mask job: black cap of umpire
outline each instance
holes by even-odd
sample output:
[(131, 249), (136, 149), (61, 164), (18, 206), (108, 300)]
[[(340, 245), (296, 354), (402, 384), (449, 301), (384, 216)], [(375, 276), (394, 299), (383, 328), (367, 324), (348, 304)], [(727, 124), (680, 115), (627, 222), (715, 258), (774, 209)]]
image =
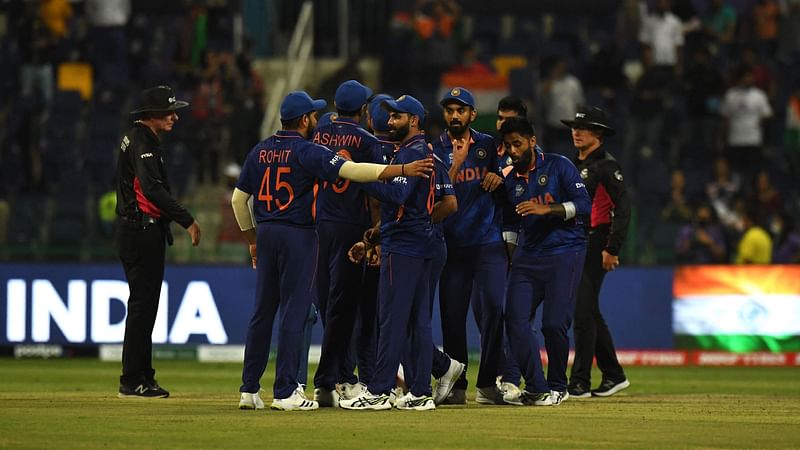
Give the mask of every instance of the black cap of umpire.
[(579, 106), (575, 115), (575, 120), (561, 120), (562, 123), (571, 128), (583, 126), (589, 128), (596, 128), (602, 130), (604, 135), (609, 136), (616, 134), (615, 130), (609, 126), (609, 120), (605, 111), (597, 107), (591, 106)]
[(169, 86), (164, 85), (161, 85), (146, 89), (141, 93), (139, 101), (139, 106), (129, 114), (137, 114), (147, 112), (162, 112), (173, 111), (190, 105), (187, 101), (176, 100), (172, 90)]

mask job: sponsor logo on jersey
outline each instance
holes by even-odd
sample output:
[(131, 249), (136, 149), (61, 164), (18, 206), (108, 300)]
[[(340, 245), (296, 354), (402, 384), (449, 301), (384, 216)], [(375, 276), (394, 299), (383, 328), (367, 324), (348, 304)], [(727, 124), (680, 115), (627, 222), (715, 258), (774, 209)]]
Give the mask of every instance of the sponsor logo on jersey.
[(122, 141), (120, 145), (120, 148), (122, 152), (126, 152), (129, 145), (130, 145), (130, 141), (128, 137), (127, 136), (123, 136)]
[(575, 184), (576, 188), (581, 189), (581, 188), (585, 188), (585, 184), (579, 182)]
[(543, 174), (539, 176), (537, 181), (540, 186), (545, 186), (548, 182), (548, 176), (545, 174)]
[(149, 153), (143, 153), (140, 157), (141, 159), (150, 158), (154, 156), (153, 153), (147, 152)]
[(589, 174), (588, 169), (589, 168), (583, 168), (580, 172), (580, 177), (585, 180), (586, 179), (587, 179)]
[(519, 197), (523, 195), (525, 191), (525, 187), (520, 184), (517, 184), (515, 188), (515, 197)]

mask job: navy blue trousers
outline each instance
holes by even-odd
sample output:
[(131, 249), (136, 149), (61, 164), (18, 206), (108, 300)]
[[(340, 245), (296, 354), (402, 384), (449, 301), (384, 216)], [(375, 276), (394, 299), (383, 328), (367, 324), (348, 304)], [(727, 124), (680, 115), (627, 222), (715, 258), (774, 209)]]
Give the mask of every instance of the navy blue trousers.
[(387, 394), (396, 386), (396, 373), (405, 350), (407, 340), (411, 338), (411, 353), (415, 370), (414, 378), (405, 380), (409, 388), (415, 396), (431, 396), (431, 386), (430, 379), (432, 360), (431, 351), (433, 347), (431, 325), (431, 313), (429, 284), (431, 259), (384, 253), (381, 257), (381, 271), (378, 310), (378, 349), (374, 377), (367, 386), (372, 394)]
[[(445, 244), (442, 240), (431, 247), (431, 266), (429, 282), (429, 287), (431, 303), (431, 316), (440, 276), (446, 261), (447, 253), (447, 249)], [(434, 345), (432, 348), (432, 365), (431, 372), (434, 378), (439, 378), (445, 374), (449, 368), (451, 359)], [(413, 379), (416, 373), (413, 355), (411, 352), (411, 343), (409, 340), (402, 362), (404, 372), (404, 376), (408, 379)]]
[[(481, 351), (479, 371), (476, 386), (480, 388), (494, 386), (498, 375), (501, 375), (505, 366), (505, 354), (503, 348), (503, 299), (507, 268), (507, 253), (503, 241), (490, 244), (457, 248), (448, 248), (447, 260), (442, 273), (440, 283), (440, 305), (444, 350), (451, 357), (464, 363), (468, 362), (466, 327), (467, 314), (472, 300), (473, 313), (480, 332)], [(466, 370), (455, 384), (455, 389), (467, 389)], [(473, 296), (473, 285), (479, 291)]]
[[(526, 256), (518, 249), (515, 253), (507, 287), (505, 315), (505, 322), (510, 350), (518, 366), (522, 369), (528, 392), (565, 391), (567, 384), (566, 372), (569, 350), (568, 330), (571, 326), (586, 250), (570, 251), (554, 255), (540, 256)], [(536, 310), (543, 303), (542, 332), (548, 357), (548, 373), (545, 381), (539, 349), (539, 340), (532, 326)]]
[(274, 398), (288, 398), (297, 386), (302, 351), (300, 344), (303, 340), (305, 324), (309, 313), (309, 309), (316, 294), (315, 278), (318, 243), (316, 230), (277, 223), (264, 223), (257, 226), (257, 278), (254, 310), (248, 328), (240, 392), (259, 392), (260, 381), (268, 362), (274, 320), (278, 314), (278, 344), (276, 362), (276, 374), (273, 389)]
[(345, 363), (347, 354), (349, 350), (363, 285), (363, 266), (349, 261), (347, 254), (352, 245), (362, 239), (364, 226), (331, 222), (320, 222), (317, 226), (320, 243), (320, 249), (318, 265), (318, 305), (324, 329), (320, 362), (314, 378), (315, 387), (333, 390), (338, 382), (352, 382), (354, 377), (352, 370)]

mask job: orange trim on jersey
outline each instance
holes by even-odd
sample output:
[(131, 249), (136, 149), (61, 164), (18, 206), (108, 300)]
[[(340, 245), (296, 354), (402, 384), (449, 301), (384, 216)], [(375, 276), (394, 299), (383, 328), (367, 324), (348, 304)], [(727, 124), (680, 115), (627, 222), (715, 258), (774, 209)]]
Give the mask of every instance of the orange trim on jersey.
[(133, 185), (139, 210), (145, 214), (155, 218), (160, 218), (161, 214), (160, 209), (147, 199), (143, 193), (143, 192), (139, 178), (135, 176), (133, 181)]
[(502, 173), (504, 177), (509, 175), (514, 169), (514, 167), (512, 166), (507, 166), (502, 169)]
[(316, 205), (318, 196), (319, 188), (319, 181), (318, 179), (314, 181), (313, 190), (313, 198), (311, 208), (312, 221), (316, 219)]

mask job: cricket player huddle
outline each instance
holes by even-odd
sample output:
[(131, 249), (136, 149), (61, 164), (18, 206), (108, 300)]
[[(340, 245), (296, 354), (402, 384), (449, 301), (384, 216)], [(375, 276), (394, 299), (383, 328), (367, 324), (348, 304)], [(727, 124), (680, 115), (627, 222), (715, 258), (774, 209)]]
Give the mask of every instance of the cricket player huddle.
[[(328, 104), (299, 90), (286, 95), (280, 107), (281, 130), (251, 148), (232, 196), (234, 215), (248, 243), (257, 278), (254, 311), (248, 327), (239, 402), (240, 409), (263, 409), (260, 380), (266, 369), (275, 319), (278, 338), (272, 410), (304, 410), (335, 406), (350, 410), (432, 410), (441, 405), (467, 403), (467, 323), (470, 305), (480, 333), (480, 355), (474, 402), (487, 405), (555, 406), (572, 397), (610, 396), (630, 385), (615, 356), (597, 354), (603, 380), (598, 389), (591, 389), (589, 376), (596, 347), (613, 345), (596, 303), (602, 278), (585, 280), (584, 267), (593, 255), (590, 233), (597, 227), (608, 241), (619, 242), (627, 226), (627, 214), (615, 215), (615, 208), (628, 208), (621, 174), (614, 158), (600, 149), (604, 135), (614, 134), (602, 109), (582, 106), (574, 118), (565, 118), (579, 153), (575, 160), (542, 151), (522, 100), (505, 97), (497, 107), (499, 141), (470, 127), (477, 114), (473, 94), (461, 87), (450, 88), (441, 100), (446, 130), (439, 136), (424, 136), (425, 108), (415, 97), (378, 94), (354, 79), (340, 84), (334, 98), (335, 112), (316, 117)], [(305, 397), (309, 319), (316, 311), (324, 329), (321, 356), (314, 378), (314, 400)], [(591, 326), (576, 327), (576, 360), (568, 382), (569, 331), (578, 303)], [(431, 319), (438, 288), (444, 352), (433, 345)], [(596, 253), (605, 271), (617, 268), (619, 247), (611, 248), (600, 241)], [(549, 362), (545, 376), (539, 351), (539, 338), (532, 326), (535, 310), (543, 303), (541, 330)], [(593, 200), (602, 195), (603, 210), (593, 209)], [(586, 306), (578, 301), (586, 289)]]

